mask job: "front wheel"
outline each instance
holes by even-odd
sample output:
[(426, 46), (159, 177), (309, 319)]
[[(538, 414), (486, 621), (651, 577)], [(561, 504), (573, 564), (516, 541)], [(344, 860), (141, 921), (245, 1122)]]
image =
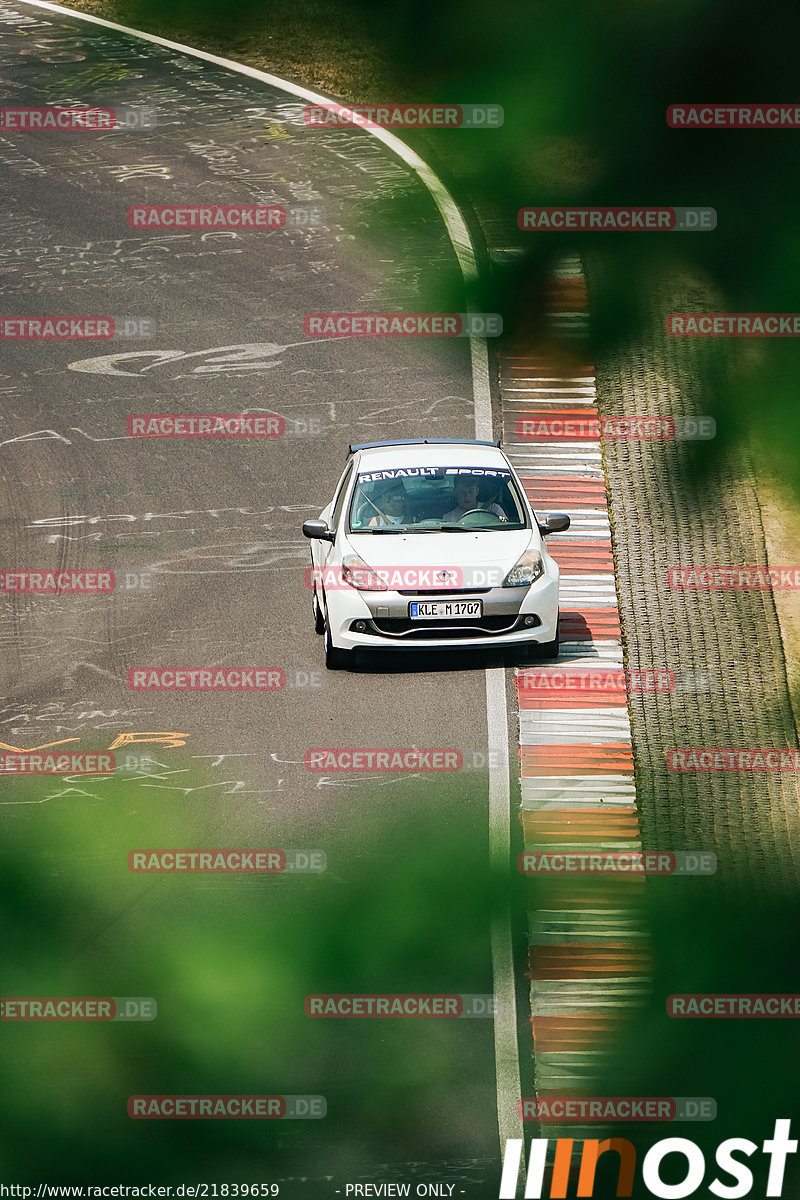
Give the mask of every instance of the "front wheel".
[(560, 640), (559, 634), (557, 630), (555, 638), (549, 642), (539, 643), (532, 646), (530, 652), (533, 659), (552, 659), (557, 658), (559, 654)]
[(315, 585), (312, 592), (312, 609), (314, 617), (315, 627), (315, 632), (319, 635), (325, 634), (325, 618), (317, 594)]
[(329, 626), (326, 621), (324, 629), (325, 665), (328, 670), (340, 670), (349, 666), (352, 652), (335, 647), (332, 642)]

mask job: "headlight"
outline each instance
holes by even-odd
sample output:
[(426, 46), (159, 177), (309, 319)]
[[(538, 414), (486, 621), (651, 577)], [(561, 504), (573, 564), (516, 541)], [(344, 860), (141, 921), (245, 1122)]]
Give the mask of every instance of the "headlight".
[(516, 562), (503, 581), (502, 587), (529, 586), (543, 574), (544, 569), (541, 556), (537, 551), (527, 550)]
[(386, 585), (375, 570), (367, 565), (359, 555), (348, 555), (343, 558), (341, 576), (343, 581), (359, 591), (371, 591), (378, 592), (388, 590)]

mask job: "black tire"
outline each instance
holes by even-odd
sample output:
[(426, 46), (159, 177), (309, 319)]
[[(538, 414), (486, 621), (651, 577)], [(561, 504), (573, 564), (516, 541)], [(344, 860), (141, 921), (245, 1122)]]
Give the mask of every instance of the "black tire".
[(350, 665), (351, 659), (351, 651), (341, 649), (334, 646), (331, 640), (329, 627), (326, 620), (324, 631), (325, 665), (328, 670), (341, 670), (346, 668)]
[(559, 656), (560, 638), (558, 631), (555, 638), (551, 641), (543, 643), (538, 643), (531, 647), (531, 657), (536, 660), (541, 659), (554, 659)]
[(325, 618), (316, 591), (315, 585), (312, 592), (312, 609), (314, 616), (316, 634), (323, 635), (325, 630)]

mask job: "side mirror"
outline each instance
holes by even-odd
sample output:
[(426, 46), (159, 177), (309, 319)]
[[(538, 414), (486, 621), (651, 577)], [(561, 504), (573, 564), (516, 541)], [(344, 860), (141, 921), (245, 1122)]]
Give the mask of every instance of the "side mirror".
[(302, 528), (303, 535), (307, 538), (311, 539), (327, 541), (333, 543), (335, 540), (335, 534), (329, 527), (326, 521), (318, 519), (304, 521)]
[(561, 513), (553, 513), (544, 518), (544, 522), (539, 522), (540, 533), (544, 537), (552, 533), (564, 532), (571, 526), (570, 518), (567, 514)]

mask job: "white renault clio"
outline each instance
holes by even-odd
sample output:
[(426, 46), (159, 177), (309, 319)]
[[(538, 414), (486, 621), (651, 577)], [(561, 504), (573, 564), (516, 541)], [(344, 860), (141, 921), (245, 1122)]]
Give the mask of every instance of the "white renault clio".
[(317, 520), (305, 521), (302, 533), (311, 540), (311, 568), (307, 574), (317, 632), (324, 634), (326, 666), (335, 669), (347, 666), (355, 649), (409, 651), (471, 648), (527, 648), (546, 657), (558, 655), (559, 568), (546, 549), (543, 536), (569, 528), (569, 517), (559, 513), (537, 521), (520, 482), (498, 443), (448, 439), (420, 439), (351, 445), (346, 465), (334, 496)]

